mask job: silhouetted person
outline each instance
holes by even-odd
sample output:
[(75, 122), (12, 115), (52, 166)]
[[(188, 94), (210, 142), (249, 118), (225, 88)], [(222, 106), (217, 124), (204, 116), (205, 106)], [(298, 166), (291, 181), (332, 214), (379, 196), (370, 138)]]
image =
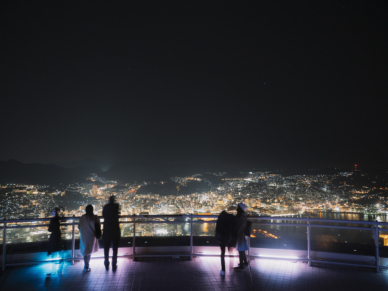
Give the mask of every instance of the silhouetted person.
[(86, 214), (82, 215), (80, 219), (78, 227), (80, 231), (80, 251), (84, 258), (84, 270), (90, 272), (89, 261), (90, 263), (91, 254), (98, 251), (99, 247), (98, 245), (98, 241), (95, 235), (95, 225), (96, 223), (100, 224), (99, 218), (93, 212), (93, 206), (89, 204), (85, 209)]
[[(49, 256), (51, 260), (55, 260), (58, 256), (60, 259), (60, 253), (62, 250), (61, 238), (60, 221), (59, 214), (60, 208), (56, 207), (53, 212), (54, 217), (50, 219), (50, 223), (48, 229), (49, 232), (51, 232), (49, 240), (48, 256)], [(47, 273), (47, 277), (48, 276), (52, 275), (50, 274), (56, 271), (56, 266), (54, 261), (52, 262), (51, 263), (51, 272)]]
[(234, 268), (236, 270), (243, 270), (244, 266), (248, 266), (248, 264), (246, 256), (245, 251), (249, 250), (249, 248), (245, 234), (245, 230), (247, 221), (247, 216), (246, 212), (245, 212), (248, 207), (243, 203), (239, 203), (237, 208), (236, 225), (236, 231), (237, 241), (236, 248), (239, 252), (239, 266)]
[(225, 211), (222, 211), (217, 220), (216, 229), (216, 240), (220, 243), (221, 253), (221, 265), (222, 269), (220, 273), (224, 276), (225, 274), (225, 249), (227, 245), (229, 254), (231, 247), (235, 246), (236, 242), (236, 236), (234, 236), (234, 230), (236, 217), (231, 214), (229, 214)]
[(119, 242), (120, 238), (119, 215), (119, 204), (115, 203), (115, 196), (110, 196), (109, 203), (104, 206), (103, 209), (104, 227), (103, 231), (104, 249), (104, 255), (105, 259), (104, 264), (107, 271), (109, 268), (109, 250), (112, 243), (113, 254), (112, 263), (112, 268), (114, 272), (117, 268), (117, 255)]

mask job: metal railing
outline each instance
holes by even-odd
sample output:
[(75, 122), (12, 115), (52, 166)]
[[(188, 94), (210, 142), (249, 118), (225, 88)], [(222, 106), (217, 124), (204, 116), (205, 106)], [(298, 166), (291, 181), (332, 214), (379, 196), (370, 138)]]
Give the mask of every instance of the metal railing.
[[(305, 226), (307, 229), (307, 259), (299, 258), (301, 260), (307, 260), (310, 267), (312, 263), (324, 263), (362, 267), (374, 267), (378, 273), (380, 269), (386, 266), (380, 266), (379, 251), (379, 226), (384, 226), (388, 227), (388, 223), (374, 221), (376, 222), (363, 221), (309, 218), (275, 217), (249, 216), (248, 219), (253, 220), (253, 224), (277, 226)], [(311, 228), (331, 228), (374, 231), (375, 249), (375, 254), (376, 260), (373, 266), (365, 264), (350, 263), (316, 260), (311, 257)], [(212, 223), (216, 223), (216, 220), (204, 221), (195, 219), (208, 218), (217, 219), (217, 215), (148, 215), (146, 216), (138, 215), (132, 216), (120, 216), (121, 219), (132, 219), (129, 221), (120, 221), (120, 224), (133, 224), (133, 242), (132, 246), (133, 250), (133, 255), (124, 255), (132, 258), (148, 256), (171, 256), (171, 254), (149, 255), (136, 254), (136, 224), (143, 224), (148, 223), (155, 224), (160, 223), (169, 224), (190, 223), (190, 252), (187, 254), (174, 254), (174, 256), (187, 256), (192, 260), (193, 256), (200, 256), (205, 254), (198, 254), (194, 253), (193, 232), (193, 224)], [(4, 271), (6, 266), (15, 265), (6, 263), (7, 233), (7, 229), (39, 227), (48, 227), (48, 224), (20, 225), (7, 225), (10, 224), (28, 222), (35, 222), (49, 221), (48, 217), (38, 219), (2, 220), (0, 224), (4, 224), (1, 228), (3, 233), (3, 241), (2, 270)], [(61, 226), (72, 226), (72, 240), (71, 257), (65, 260), (71, 260), (72, 265), (76, 259), (75, 254), (75, 227), (78, 223), (80, 217), (61, 217)], [(332, 225), (312, 224), (317, 222), (343, 224), (357, 224), (367, 225), (370, 227), (348, 226)], [(184, 218), (189, 220), (183, 221), (163, 221), (147, 220), (155, 218)], [(286, 221), (306, 222), (305, 223), (265, 222), (257, 222), (265, 220)], [(251, 257), (255, 257), (255, 255), (247, 254)], [(65, 223), (70, 220), (72, 223)], [(18, 263), (21, 264), (30, 264), (28, 263)]]

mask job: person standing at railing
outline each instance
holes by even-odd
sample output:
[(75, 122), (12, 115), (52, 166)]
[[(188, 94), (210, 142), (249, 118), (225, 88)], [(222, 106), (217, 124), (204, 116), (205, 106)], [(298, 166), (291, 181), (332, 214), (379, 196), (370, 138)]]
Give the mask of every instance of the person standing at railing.
[(238, 250), (239, 254), (239, 266), (234, 268), (236, 270), (244, 270), (244, 267), (249, 265), (248, 264), (247, 258), (245, 252), (250, 249), (249, 248), (245, 234), (245, 230), (247, 222), (247, 216), (246, 211), (248, 207), (243, 203), (238, 203), (236, 221), (236, 232), (237, 240), (236, 249)]
[(100, 225), (100, 221), (97, 215), (94, 215), (93, 210), (93, 206), (89, 204), (85, 209), (85, 214), (81, 216), (78, 227), (80, 231), (80, 251), (84, 258), (84, 270), (90, 272), (91, 270), (89, 266), (90, 261), (92, 253), (97, 252), (99, 248), (97, 239), (95, 233), (96, 229), (96, 223)]
[(235, 215), (229, 214), (225, 211), (222, 211), (217, 220), (216, 229), (216, 240), (220, 243), (221, 253), (221, 265), (222, 269), (220, 273), (223, 277), (225, 274), (225, 249), (227, 245), (228, 251), (230, 253), (231, 248), (236, 245), (236, 237), (234, 234), (234, 230), (236, 219)]
[(113, 254), (112, 263), (112, 270), (116, 272), (117, 266), (117, 257), (119, 241), (121, 236), (120, 232), (119, 219), (119, 204), (115, 203), (115, 196), (111, 196), (109, 199), (109, 203), (104, 206), (103, 209), (104, 227), (103, 231), (104, 251), (104, 257), (105, 259), (104, 264), (107, 271), (110, 263), (109, 260), (109, 250), (112, 243)]
[(51, 273), (54, 273), (60, 270), (59, 267), (61, 266), (61, 262), (59, 262), (59, 266), (54, 260), (58, 257), (60, 258), (61, 253), (63, 248), (62, 247), (61, 238), (60, 221), (59, 214), (60, 208), (56, 207), (53, 212), (54, 217), (50, 219), (50, 223), (48, 229), (49, 232), (51, 232), (49, 240), (48, 256), (51, 261), (52, 259), (51, 266), (51, 272), (47, 273), (47, 276), (51, 276)]

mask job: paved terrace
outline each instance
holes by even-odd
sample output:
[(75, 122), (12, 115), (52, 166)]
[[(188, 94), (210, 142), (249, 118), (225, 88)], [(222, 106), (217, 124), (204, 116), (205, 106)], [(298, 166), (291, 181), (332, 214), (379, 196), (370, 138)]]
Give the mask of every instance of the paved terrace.
[[(251, 261), (251, 276), (248, 267), (242, 272), (234, 271), (228, 272), (223, 278), (220, 274), (220, 259), (216, 257), (197, 257), (190, 261), (185, 259), (163, 258), (142, 258), (137, 261), (127, 258), (119, 258), (117, 272), (105, 270), (102, 259), (98, 258), (91, 261), (91, 272), (83, 272), (83, 261), (76, 262), (74, 266), (67, 262), (57, 266), (62, 268), (62, 274), (52, 274), (50, 278), (45, 277), (47, 270), (51, 268), (50, 263), (44, 263), (35, 265), (12, 267), (7, 267), (6, 271), (0, 276), (0, 287), (1, 291), (12, 290), (69, 290), (73, 291), (80, 290), (196, 290), (200, 291), (213, 290), (323, 290), (386, 290), (388, 286), (388, 271), (384, 270), (377, 274), (373, 269), (328, 266), (322, 265), (309, 267), (306, 263), (281, 260), (257, 259)], [(226, 264), (229, 269), (237, 263), (237, 258), (226, 258)]]

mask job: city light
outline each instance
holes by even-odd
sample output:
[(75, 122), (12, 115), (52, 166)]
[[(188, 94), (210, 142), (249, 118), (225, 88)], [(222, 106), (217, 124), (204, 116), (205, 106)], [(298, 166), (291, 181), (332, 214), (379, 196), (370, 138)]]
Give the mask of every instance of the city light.
[(167, 229), (157, 229), (156, 232), (157, 235), (167, 235), (168, 232)]
[[(85, 183), (77, 183), (54, 187), (26, 184), (0, 185), (4, 195), (0, 197), (0, 218), (17, 219), (51, 218), (54, 206), (65, 204), (61, 215), (68, 217), (79, 217), (83, 215), (87, 204), (92, 204), (97, 215), (102, 216), (102, 206), (107, 203), (109, 196), (115, 195), (120, 206), (122, 215), (137, 215), (145, 217), (149, 215), (204, 215), (203, 219), (194, 219), (193, 230), (188, 217), (181, 218), (182, 223), (163, 225), (164, 218), (154, 218), (159, 224), (136, 224), (136, 236), (169, 236), (173, 237), (188, 236), (192, 232), (194, 236), (214, 236), (216, 220), (205, 216), (220, 214), (223, 210), (236, 215), (236, 204), (243, 201), (248, 207), (248, 215), (272, 217), (316, 217), (320, 218), (362, 220), (361, 215), (374, 215), (373, 220), (385, 221), (385, 217), (380, 214), (387, 214), (386, 199), (387, 186), (374, 189), (368, 183), (356, 188), (351, 181), (357, 175), (368, 177), (364, 172), (342, 172), (332, 175), (300, 175), (284, 176), (268, 172), (251, 172), (238, 178), (226, 176), (222, 173), (211, 174), (222, 182), (213, 184), (204, 174), (199, 173), (184, 177), (171, 176), (171, 181), (153, 182), (153, 186), (173, 184), (177, 186), (180, 192), (194, 182), (206, 183), (209, 187), (203, 191), (193, 188), (192, 192), (179, 195), (143, 194), (142, 188), (150, 184), (150, 182), (131, 183), (124, 184), (92, 174)], [(30, 229), (7, 229), (7, 242), (17, 243), (47, 241), (50, 235), (46, 225)], [(285, 240), (285, 236), (276, 229), (259, 229), (253, 229), (252, 239)], [(132, 219), (122, 218), (121, 233), (123, 237), (129, 237), (133, 235)], [(62, 239), (70, 239), (72, 231), (71, 221), (67, 221), (68, 225), (62, 227)], [(74, 234), (78, 240), (79, 233), (77, 228)], [(375, 176), (371, 182), (379, 179)], [(288, 244), (281, 241), (280, 245)]]

